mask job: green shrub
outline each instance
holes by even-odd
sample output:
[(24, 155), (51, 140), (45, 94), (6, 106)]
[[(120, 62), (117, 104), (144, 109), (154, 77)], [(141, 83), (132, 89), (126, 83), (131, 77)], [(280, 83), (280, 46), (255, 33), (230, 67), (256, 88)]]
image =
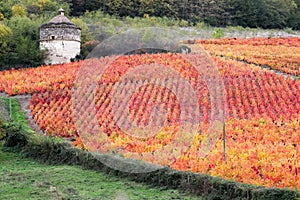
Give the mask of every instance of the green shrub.
[(19, 151), (23, 148), (28, 144), (28, 133), (23, 129), (21, 125), (20, 125), (16, 123), (10, 122), (2, 125), (2, 129), (4, 129), (5, 134), (3, 140), (4, 138), (4, 146), (5, 148), (9, 148), (12, 151)]
[(224, 33), (223, 29), (219, 28), (218, 28), (215, 30), (214, 31), (212, 34), (213, 38), (217, 39), (222, 38), (223, 38), (225, 34)]
[(4, 126), (2, 121), (0, 119), (0, 141), (4, 139), (6, 136), (6, 132), (3, 126)]
[(210, 26), (204, 22), (197, 22), (195, 26), (196, 29), (201, 30), (206, 30), (210, 28)]

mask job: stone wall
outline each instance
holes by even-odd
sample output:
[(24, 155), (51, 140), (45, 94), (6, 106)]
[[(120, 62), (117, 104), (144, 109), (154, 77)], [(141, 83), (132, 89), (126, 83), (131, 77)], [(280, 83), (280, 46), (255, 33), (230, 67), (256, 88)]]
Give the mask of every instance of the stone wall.
[(70, 59), (75, 57), (76, 55), (80, 53), (80, 41), (73, 41), (59, 40), (55, 39), (57, 40), (53, 40), (41, 41), (40, 44), (40, 48), (43, 49), (47, 49), (49, 50), (49, 54), (46, 60), (45, 61), (46, 64), (58, 64), (63, 63), (70, 62)]
[(41, 28), (40, 33), (40, 41), (44, 41), (59, 40), (71, 40), (80, 41), (80, 36), (81, 32), (80, 29), (73, 28), (69, 27), (60, 26), (56, 26), (54, 27), (47, 27)]

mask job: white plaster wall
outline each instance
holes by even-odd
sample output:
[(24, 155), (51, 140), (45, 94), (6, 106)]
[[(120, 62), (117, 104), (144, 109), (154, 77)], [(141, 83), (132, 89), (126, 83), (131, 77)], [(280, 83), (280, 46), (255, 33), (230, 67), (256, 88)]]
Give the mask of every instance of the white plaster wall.
[(80, 54), (80, 42), (76, 41), (70, 41), (56, 40), (53, 40), (49, 41), (41, 41), (40, 44), (40, 48), (43, 49), (48, 49), (49, 53), (48, 57), (45, 59), (45, 63), (48, 64), (58, 64), (63, 63), (70, 62), (70, 59), (75, 57), (78, 54)]

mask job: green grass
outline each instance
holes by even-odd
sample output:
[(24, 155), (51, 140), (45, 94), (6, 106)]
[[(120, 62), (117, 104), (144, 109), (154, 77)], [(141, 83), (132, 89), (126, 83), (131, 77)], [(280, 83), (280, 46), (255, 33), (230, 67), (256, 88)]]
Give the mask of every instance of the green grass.
[[(162, 188), (155, 188), (124, 179), (109, 175), (102, 172), (98, 172), (91, 170), (84, 170), (77, 166), (68, 166), (64, 165), (56, 166), (51, 166), (39, 163), (31, 159), (23, 158), (18, 154), (3, 151), (1, 143), (0, 144), (0, 199), (14, 199), (18, 200), (29, 199), (77, 199), (125, 200), (155, 199), (159, 200), (178, 199), (199, 199), (199, 197), (194, 197), (183, 194), (176, 190), (166, 190)], [(23, 126), (27, 131), (32, 131), (27, 122), (25, 114), (21, 109), (17, 99), (11, 99), (12, 111), (12, 119)], [(9, 108), (9, 99), (4, 98), (7, 108)]]
[(193, 197), (182, 194), (175, 190), (165, 190), (161, 188), (153, 188), (124, 179), (119, 178), (102, 173), (90, 170), (84, 170), (75, 166), (50, 166), (38, 163), (30, 159), (21, 158), (19, 154), (5, 152), (0, 149), (0, 199), (74, 199), (105, 199), (109, 200), (116, 199), (128, 199), (132, 200), (151, 199), (159, 199), (163, 200), (174, 199), (199, 199), (199, 197)]
[(20, 105), (17, 100), (18, 99), (12, 98), (10, 98), (11, 99), (11, 103), (10, 101), (9, 98), (1, 98), (5, 101), (6, 105), (7, 108), (10, 113), (10, 102), (11, 104), (11, 117), (14, 122), (16, 122), (22, 126), (23, 126), (23, 129), (28, 132), (33, 132), (33, 131), (29, 125), (28, 126), (28, 122), (26, 118), (25, 112), (22, 110), (21, 109)]

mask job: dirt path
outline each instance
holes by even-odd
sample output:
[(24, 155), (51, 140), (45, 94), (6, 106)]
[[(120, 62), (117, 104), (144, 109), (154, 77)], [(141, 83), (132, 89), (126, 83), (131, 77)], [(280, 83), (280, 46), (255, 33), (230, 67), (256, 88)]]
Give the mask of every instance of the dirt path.
[(0, 120), (3, 121), (8, 121), (10, 118), (9, 113), (6, 108), (5, 102), (1, 99), (0, 100)]
[[(25, 113), (29, 126), (37, 133), (44, 134), (44, 132), (40, 130), (38, 126), (33, 119), (31, 114), (30, 105), (30, 100), (32, 96), (30, 95), (18, 95), (11, 97), (10, 97), (5, 93), (0, 93), (0, 97), (9, 98), (16, 98), (19, 103), (21, 108)], [(0, 105), (1, 110), (2, 109), (3, 106)], [(5, 108), (5, 107), (3, 109), (7, 110)], [(8, 115), (9, 117), (9, 113), (8, 111)], [(0, 115), (1, 113), (1, 111), (0, 110)]]
[(20, 105), (21, 109), (25, 112), (28, 123), (31, 128), (37, 133), (44, 134), (43, 131), (40, 130), (38, 126), (33, 119), (31, 113), (30, 107), (30, 103), (31, 95), (18, 95), (13, 97), (16, 98)]

